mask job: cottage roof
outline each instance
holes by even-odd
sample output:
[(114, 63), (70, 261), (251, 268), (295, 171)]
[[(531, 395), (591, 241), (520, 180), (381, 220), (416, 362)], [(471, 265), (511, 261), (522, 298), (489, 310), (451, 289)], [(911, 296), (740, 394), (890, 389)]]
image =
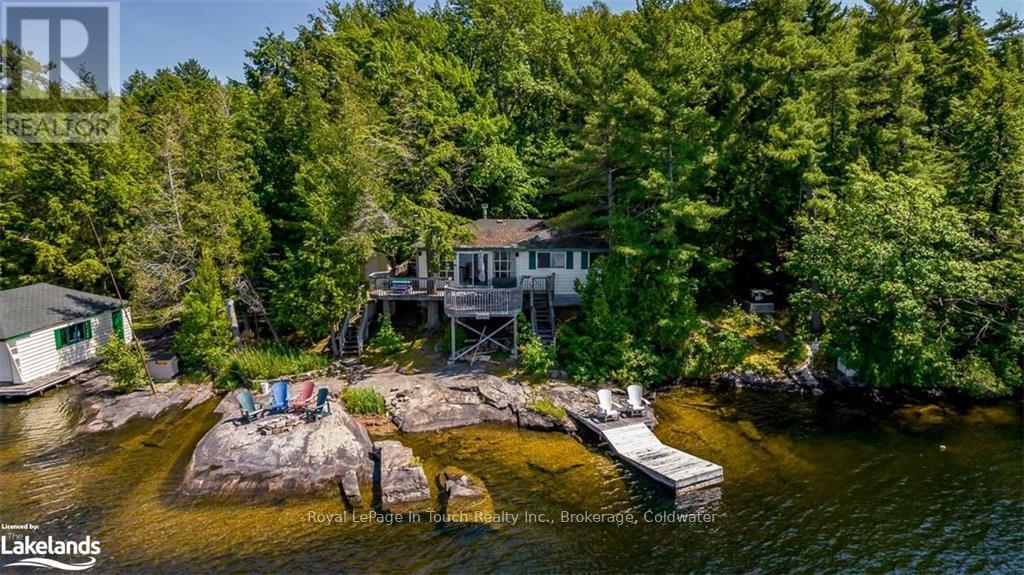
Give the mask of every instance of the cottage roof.
[(547, 225), (544, 220), (536, 219), (478, 219), (471, 224), (472, 238), (461, 243), (457, 248), (511, 248), (534, 249), (607, 249), (607, 244), (597, 233), (574, 230), (565, 230), (553, 228)]
[(117, 309), (125, 305), (121, 300), (57, 286), (45, 283), (37, 283), (31, 285), (0, 291), (0, 340), (7, 339), (23, 334), (45, 328), (87, 318), (109, 310)]

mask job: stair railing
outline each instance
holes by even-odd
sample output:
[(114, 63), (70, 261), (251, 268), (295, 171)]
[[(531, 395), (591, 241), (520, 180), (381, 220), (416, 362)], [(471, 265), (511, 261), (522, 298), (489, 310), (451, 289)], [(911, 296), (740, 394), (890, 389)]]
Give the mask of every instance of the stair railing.
[(346, 313), (342, 322), (340, 330), (336, 333), (335, 346), (336, 355), (341, 358), (344, 354), (344, 346), (351, 317), (351, 310), (346, 310)]

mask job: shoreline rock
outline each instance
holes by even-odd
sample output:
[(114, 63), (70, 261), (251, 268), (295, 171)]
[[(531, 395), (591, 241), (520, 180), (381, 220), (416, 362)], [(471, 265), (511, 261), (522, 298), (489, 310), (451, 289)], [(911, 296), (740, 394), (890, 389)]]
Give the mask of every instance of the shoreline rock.
[(175, 409), (189, 410), (213, 398), (215, 393), (208, 386), (195, 384), (187, 385), (180, 385), (174, 382), (156, 384), (157, 395), (153, 395), (149, 389), (143, 389), (124, 394), (113, 391), (111, 376), (99, 374), (82, 383), (82, 396), (80, 400), (82, 407), (82, 416), (78, 425), (79, 432), (94, 433), (115, 430), (134, 420), (141, 419), (153, 420)]
[[(371, 481), (373, 468), (369, 455), (372, 445), (366, 430), (337, 404), (332, 402), (330, 415), (311, 422), (302, 421), (296, 415), (274, 415), (243, 425), (235, 425), (233, 421), (239, 413), (233, 396), (224, 397), (217, 409), (224, 417), (200, 441), (193, 454), (180, 489), (186, 495), (276, 492), (288, 491), (309, 492), (342, 485), (345, 480), (351, 485), (350, 473), (355, 475), (356, 483)], [(259, 424), (270, 419), (283, 420), (281, 433), (259, 434)]]
[(394, 440), (387, 440), (374, 443), (374, 450), (379, 461), (379, 479), (382, 510), (387, 513), (410, 513), (431, 511), (432, 494), (425, 472), (411, 449)]
[(362, 371), (358, 379), (354, 378), (352, 385), (374, 389), (384, 397), (392, 420), (400, 432), (409, 433), (436, 431), (485, 423), (509, 424), (524, 428), (548, 431), (574, 431), (575, 427), (568, 418), (559, 420), (533, 410), (528, 405), (538, 394), (547, 397), (560, 407), (578, 406), (583, 401), (584, 391), (580, 388), (559, 383), (554, 383), (533, 387), (508, 381), (480, 370), (464, 366), (449, 366), (436, 371), (413, 374), (404, 374), (393, 370), (381, 369)]

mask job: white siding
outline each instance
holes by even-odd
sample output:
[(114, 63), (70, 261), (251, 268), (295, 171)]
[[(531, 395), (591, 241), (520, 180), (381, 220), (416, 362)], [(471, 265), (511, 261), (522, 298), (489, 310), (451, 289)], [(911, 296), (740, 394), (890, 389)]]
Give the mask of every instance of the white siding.
[(0, 383), (9, 383), (14, 381), (13, 367), (7, 343), (0, 343)]
[[(54, 330), (80, 322), (76, 321), (38, 330), (27, 336), (7, 342), (11, 348), (15, 359), (14, 364), (17, 369), (13, 379), (16, 383), (25, 382), (54, 372), (69, 366), (94, 358), (98, 347), (106, 343), (112, 331), (112, 312), (108, 311), (88, 319), (92, 325), (92, 337), (88, 340), (56, 349)], [(123, 322), (126, 339), (131, 342), (133, 336), (130, 326), (130, 312), (125, 308)]]
[[(555, 293), (562, 295), (575, 295), (575, 281), (578, 279), (585, 283), (590, 269), (581, 269), (581, 251), (572, 251), (573, 269), (564, 269), (558, 268), (554, 269), (542, 268), (529, 270), (529, 251), (519, 251), (516, 263), (517, 277), (530, 276), (537, 277), (555, 275)], [(558, 250), (539, 250), (543, 251), (560, 251)]]
[(426, 250), (419, 250), (416, 261), (417, 263), (416, 267), (417, 273), (417, 277), (422, 278), (430, 277), (428, 266), (427, 254)]

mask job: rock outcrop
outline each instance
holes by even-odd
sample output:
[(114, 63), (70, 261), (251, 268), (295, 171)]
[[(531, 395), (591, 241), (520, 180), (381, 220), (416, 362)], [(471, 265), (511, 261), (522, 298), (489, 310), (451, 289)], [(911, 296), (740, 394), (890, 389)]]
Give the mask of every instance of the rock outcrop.
[[(225, 415), (221, 422), (213, 427), (198, 444), (185, 474), (182, 491), (187, 494), (296, 491), (309, 492), (327, 488), (336, 488), (352, 472), (358, 482), (371, 480), (373, 467), (369, 455), (372, 445), (366, 430), (337, 404), (332, 402), (332, 414), (315, 421), (306, 422), (293, 415), (270, 416), (245, 425), (236, 425), (237, 408), (233, 406), (235, 398), (227, 397), (217, 409)], [(271, 432), (260, 433), (259, 429), (276, 418), (278, 424)]]
[(408, 433), (440, 430), (484, 423), (501, 423), (542, 430), (574, 429), (569, 419), (557, 419), (530, 409), (530, 403), (538, 394), (542, 394), (561, 407), (577, 406), (585, 401), (585, 393), (572, 386), (551, 384), (535, 388), (509, 381), (483, 371), (462, 366), (451, 366), (434, 372), (405, 374), (390, 370), (376, 370), (367, 372), (354, 383), (359, 386), (373, 388), (384, 397), (393, 420), (400, 431)]
[(480, 479), (455, 467), (448, 467), (438, 474), (437, 483), (442, 492), (442, 513), (447, 521), (475, 523), (487, 522), (494, 512), (493, 502), (487, 489)]
[(381, 496), (381, 508), (388, 513), (430, 511), (431, 491), (424, 470), (415, 457), (411, 449), (394, 440), (376, 442), (373, 446), (378, 458), (380, 469), (379, 476)]
[(130, 421), (138, 419), (154, 419), (177, 409), (190, 409), (214, 397), (213, 393), (207, 385), (179, 385), (175, 383), (165, 383), (156, 385), (157, 394), (153, 394), (149, 389), (140, 390), (125, 394), (116, 393), (112, 388), (109, 376), (99, 375), (83, 383), (80, 403), (82, 407), (82, 418), (78, 429), (87, 433), (103, 432), (118, 429)]

